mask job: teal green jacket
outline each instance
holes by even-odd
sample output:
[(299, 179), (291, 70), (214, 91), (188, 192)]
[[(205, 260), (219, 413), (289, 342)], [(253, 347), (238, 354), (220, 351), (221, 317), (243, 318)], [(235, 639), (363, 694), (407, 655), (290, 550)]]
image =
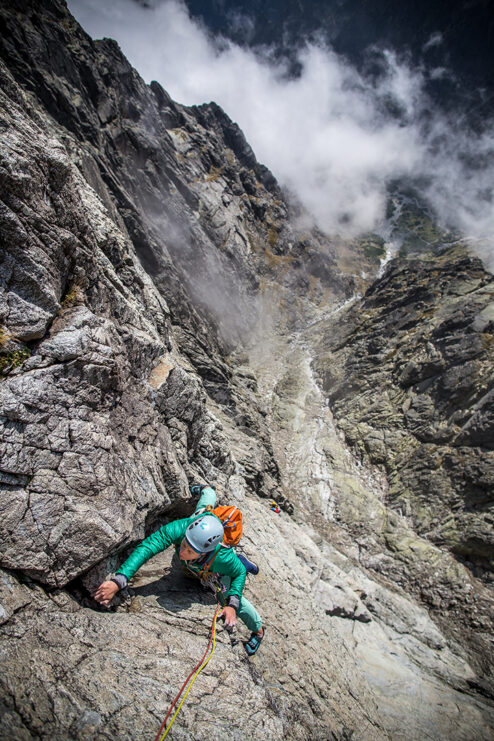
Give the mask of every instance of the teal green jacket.
[[(131, 554), (118, 570), (116, 574), (122, 574), (129, 580), (142, 565), (155, 555), (163, 551), (173, 544), (178, 557), (181, 542), (190, 523), (202, 515), (201, 510), (208, 504), (216, 505), (216, 494), (212, 488), (208, 487), (201, 496), (194, 514), (190, 517), (173, 521), (162, 527), (143, 541)], [(246, 569), (233, 549), (224, 547), (220, 544), (207, 556), (206, 563), (211, 560), (216, 553), (210, 572), (231, 577), (231, 584), (225, 597), (237, 596), (240, 600), (246, 580)], [(198, 574), (204, 566), (205, 561), (195, 562), (181, 560), (181, 564), (186, 568)]]

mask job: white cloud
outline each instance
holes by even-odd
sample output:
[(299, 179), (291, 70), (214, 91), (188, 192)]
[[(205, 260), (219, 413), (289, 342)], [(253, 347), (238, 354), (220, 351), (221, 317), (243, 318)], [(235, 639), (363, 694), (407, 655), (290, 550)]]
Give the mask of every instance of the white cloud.
[(430, 79), (435, 80), (443, 79), (444, 78), (448, 77), (448, 71), (446, 68), (442, 67), (438, 67), (433, 69), (429, 72)]
[[(421, 122), (427, 105), (421, 71), (413, 71), (389, 52), (382, 55), (382, 75), (372, 86), (354, 68), (323, 45), (310, 44), (299, 53), (302, 72), (298, 79), (290, 79), (282, 63), (274, 62), (267, 49), (262, 57), (231, 43), (215, 44), (204, 28), (190, 18), (181, 0), (166, 0), (152, 9), (144, 9), (132, 0), (69, 0), (69, 8), (93, 38), (115, 37), (128, 58), (147, 82), (156, 78), (177, 101), (190, 105), (214, 100), (240, 125), (259, 160), (266, 164), (280, 181), (297, 195), (322, 230), (352, 235), (376, 228), (384, 217), (387, 181), (404, 176), (423, 177), (429, 180), (428, 197), (441, 218), (475, 238), (488, 238), (487, 259), (492, 259), (491, 251), (494, 228), (494, 212), (492, 200), (492, 164), (494, 137), (487, 134), (475, 141), (437, 113), (429, 112), (427, 134)], [(429, 40), (429, 47), (441, 42), (438, 33)], [(388, 112), (391, 107), (400, 112), (399, 120)]]
[(434, 47), (440, 46), (443, 42), (443, 34), (440, 32), (434, 32), (430, 37), (423, 47), (424, 51)]

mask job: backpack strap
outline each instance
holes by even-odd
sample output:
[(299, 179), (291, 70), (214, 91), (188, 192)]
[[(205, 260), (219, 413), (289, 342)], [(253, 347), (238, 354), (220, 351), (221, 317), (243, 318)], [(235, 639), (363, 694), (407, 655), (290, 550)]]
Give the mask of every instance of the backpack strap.
[(224, 528), (229, 527), (229, 528), (234, 527), (235, 527), (235, 524), (231, 525), (227, 524), (230, 522), (238, 508), (234, 505), (231, 512), (226, 519), (222, 521), (223, 526)]

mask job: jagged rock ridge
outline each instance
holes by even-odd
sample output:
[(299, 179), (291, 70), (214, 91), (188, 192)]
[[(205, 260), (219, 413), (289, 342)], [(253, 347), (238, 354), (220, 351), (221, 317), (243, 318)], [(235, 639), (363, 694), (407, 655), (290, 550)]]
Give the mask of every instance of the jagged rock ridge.
[[(68, 14), (62, 2), (8, 3), (1, 7), (2, 258), (2, 381), (2, 579), (3, 735), (9, 738), (133, 738), (154, 733), (195, 656), (201, 654), (212, 612), (211, 600), (180, 579), (168, 554), (148, 564), (131, 595), (113, 613), (96, 612), (86, 592), (121, 560), (126, 549), (157, 523), (191, 510), (187, 484), (196, 479), (215, 482), (222, 498), (238, 502), (246, 512), (245, 549), (261, 563), (261, 576), (247, 587), (267, 622), (269, 638), (253, 663), (221, 633), (216, 658), (197, 693), (201, 703), (186, 706), (174, 734), (203, 738), (214, 715), (217, 738), (415, 738), (447, 732), (449, 738), (489, 737), (493, 714), (488, 681), (480, 676), (480, 659), (435, 626), (425, 609), (407, 597), (410, 569), (400, 571), (401, 589), (394, 585), (393, 556), (352, 535), (352, 505), (372, 525), (386, 514), (383, 473), (358, 462), (342, 440), (311, 370), (304, 328), (351, 296), (356, 280), (339, 269), (336, 245), (319, 233), (298, 234), (289, 220), (293, 209), (267, 170), (259, 165), (240, 131), (215, 104), (188, 109), (173, 103), (157, 83), (147, 88), (112, 41), (91, 42)], [(280, 518), (271, 513), (264, 498), (274, 496), (285, 509)], [(375, 576), (376, 562), (388, 559), (387, 580)], [(232, 704), (237, 710), (236, 726), (229, 721)], [(280, 449), (287, 434), (293, 448)], [(295, 478), (295, 461), (306, 463)], [(395, 538), (401, 522), (389, 525)], [(313, 441), (315, 459), (305, 453)]]

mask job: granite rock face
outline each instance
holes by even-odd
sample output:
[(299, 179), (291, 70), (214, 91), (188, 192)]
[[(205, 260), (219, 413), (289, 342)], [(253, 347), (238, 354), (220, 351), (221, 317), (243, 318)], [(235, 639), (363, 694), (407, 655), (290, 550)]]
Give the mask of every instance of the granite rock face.
[[(491, 482), (493, 467), (492, 436), (492, 387), (494, 381), (492, 355), (494, 282), (477, 258), (468, 257), (461, 249), (452, 249), (434, 258), (391, 264), (382, 277), (340, 319), (337, 327), (326, 324), (319, 328), (314, 339), (317, 357), (315, 365), (341, 431), (360, 456), (385, 472), (389, 485), (384, 500), (389, 512), (381, 525), (381, 537), (398, 557), (414, 589), (450, 631), (470, 636), (473, 642), (483, 638), (487, 653), (493, 624), (492, 585), (493, 543)], [(356, 516), (353, 525), (358, 529), (362, 524), (362, 516)], [(381, 572), (388, 569), (379, 559), (375, 563)], [(390, 571), (396, 575), (396, 565), (389, 565)], [(448, 560), (447, 551), (456, 557)], [(489, 586), (486, 590), (477, 579)]]
[[(149, 515), (170, 499), (160, 467), (168, 459), (178, 472), (175, 450), (152, 402), (151, 389), (142, 393), (142, 380), (168, 345), (166, 302), (157, 294), (136, 258), (125, 252), (132, 247), (127, 237), (118, 230), (51, 132), (30, 118), (19, 90), (16, 98), (3, 94), (3, 118), (5, 126), (3, 173), (3, 223), (9, 227), (2, 259), (4, 331), (28, 347), (30, 356), (5, 376), (0, 389), (4, 421), (2, 443), (4, 486), (2, 504), (2, 564), (23, 570), (45, 583), (61, 586), (108, 553), (109, 538), (115, 548), (131, 535), (138, 521), (120, 492), (123, 481)], [(113, 267), (104, 250), (123, 256), (121, 277)], [(61, 174), (54, 184), (45, 176), (56, 166)], [(16, 87), (4, 69), (4, 79), (13, 91)], [(128, 288), (131, 269), (138, 279)], [(131, 437), (140, 439), (140, 446), (131, 445)], [(21, 300), (27, 311), (18, 309)], [(184, 476), (180, 487), (186, 492)]]
[[(178, 738), (200, 738), (214, 726), (214, 738), (285, 739), (417, 739), (423, 737), (469, 739), (474, 727), (479, 738), (489, 739), (494, 713), (487, 700), (473, 690), (478, 680), (463, 651), (444, 637), (425, 612), (408, 599), (366, 577), (359, 567), (305, 524), (297, 524), (285, 514), (276, 515), (260, 500), (252, 499), (238, 480), (234, 500), (246, 514), (245, 553), (259, 562), (260, 576), (249, 578), (245, 593), (261, 610), (267, 635), (255, 659), (247, 660), (242, 644), (250, 635), (241, 624), (232, 639), (220, 628), (214, 656), (195, 684), (172, 730)], [(108, 738), (116, 734), (127, 740), (155, 733), (180, 685), (206, 647), (214, 609), (214, 596), (184, 577), (169, 551), (147, 563), (115, 612), (94, 612), (65, 590), (47, 595), (39, 586), (19, 583), (12, 574), (2, 573), (2, 604), (9, 606), (0, 638), (0, 649), (8, 682), (2, 725), (3, 733), (10, 738)], [(33, 652), (38, 669), (29, 669)]]
[[(260, 565), (259, 577), (249, 577), (246, 594), (259, 607), (267, 637), (253, 661), (221, 629), (214, 659), (197, 682), (173, 729), (177, 738), (214, 738), (333, 739), (454, 739), (489, 738), (494, 724), (489, 652), (491, 595), (487, 577), (491, 545), (488, 513), (491, 461), (492, 279), (477, 261), (463, 253), (435, 258), (430, 264), (394, 262), (361, 301), (350, 297), (361, 286), (362, 249), (347, 244), (341, 260), (338, 240), (294, 227), (298, 210), (255, 156), (237, 125), (214, 103), (190, 109), (174, 103), (157, 82), (147, 87), (111, 40), (93, 42), (69, 15), (62, 0), (0, 3), (0, 223), (2, 246), (0, 257), (0, 574), (1, 736), (9, 739), (132, 738), (155, 734), (178, 688), (204, 650), (214, 609), (212, 597), (182, 576), (169, 552), (150, 561), (109, 611), (99, 608), (89, 597), (91, 589), (116, 568), (137, 541), (162, 523), (193, 511), (189, 485), (196, 480), (215, 484), (221, 501), (239, 504), (247, 521), (241, 548)], [(282, 507), (279, 515), (270, 510), (271, 497)]]
[[(43, 43), (37, 25), (36, 11), (27, 9), (20, 25), (12, 7), (5, 18), (10, 34), (3, 39), (16, 45), (8, 60), (19, 77), (44, 74), (43, 84), (29, 79), (46, 106), (73, 135), (46, 117), (18, 87), (7, 69), (3, 69), (4, 159), (2, 172), (5, 249), (1, 259), (5, 293), (2, 302), (3, 335), (16, 341), (29, 358), (13, 368), (6, 365), (7, 376), (1, 390), (4, 413), (5, 503), (3, 566), (21, 568), (46, 584), (62, 586), (113, 550), (143, 535), (144, 522), (151, 521), (178, 497), (188, 499), (186, 473), (193, 478), (234, 470), (218, 425), (207, 411), (201, 380), (189, 377), (192, 370), (198, 373), (207, 391), (250, 425), (257, 424), (232, 394), (229, 369), (220, 353), (236, 334), (256, 318), (255, 297), (248, 298), (257, 282), (248, 238), (267, 228), (265, 220), (258, 220), (239, 178), (246, 164), (253, 166), (278, 196), (274, 179), (258, 164), (238, 129), (214, 106), (208, 111), (181, 112), (162, 95), (156, 86), (148, 89), (112, 43), (93, 44), (57, 3), (46, 3)], [(224, 185), (207, 179), (211, 164), (208, 151), (224, 153), (225, 144), (215, 136), (215, 130), (239, 150), (228, 186), (237, 200), (224, 224), (214, 224), (213, 215), (226, 198)], [(273, 496), (278, 485), (276, 468), (266, 453), (267, 469), (252, 463), (255, 488)], [(64, 34), (65, 25), (76, 30), (54, 54), (55, 37), (47, 57), (43, 52), (51, 33)], [(187, 129), (167, 133), (172, 110), (194, 133), (186, 147)], [(260, 196), (250, 196), (264, 211), (274, 198), (259, 182)], [(154, 369), (157, 391), (148, 383), (155, 364), (164, 367), (170, 364), (169, 380)], [(197, 120), (212, 123), (208, 140)], [(140, 143), (130, 153), (127, 140), (134, 135)], [(33, 55), (27, 67), (20, 58), (22, 50)], [(101, 101), (115, 113), (102, 118)], [(79, 101), (68, 120), (69, 101)], [(88, 97), (92, 69), (97, 78)], [(20, 45), (27, 35), (32, 42), (29, 47)], [(218, 331), (214, 318), (223, 317)], [(190, 147), (195, 157), (185, 158)], [(203, 200), (192, 189), (206, 194)]]
[(374, 463), (385, 467), (390, 483), (389, 502), (410, 519), (419, 534), (463, 557), (489, 578), (493, 566), (492, 491), (494, 421), (493, 402), (494, 284), (492, 275), (485, 272), (479, 260), (449, 251), (432, 262), (413, 260), (404, 265), (391, 265), (383, 277), (370, 288), (362, 302), (350, 309), (334, 332), (330, 327), (324, 333), (318, 367), (336, 415), (344, 408), (345, 414), (340, 423), (347, 439)]

